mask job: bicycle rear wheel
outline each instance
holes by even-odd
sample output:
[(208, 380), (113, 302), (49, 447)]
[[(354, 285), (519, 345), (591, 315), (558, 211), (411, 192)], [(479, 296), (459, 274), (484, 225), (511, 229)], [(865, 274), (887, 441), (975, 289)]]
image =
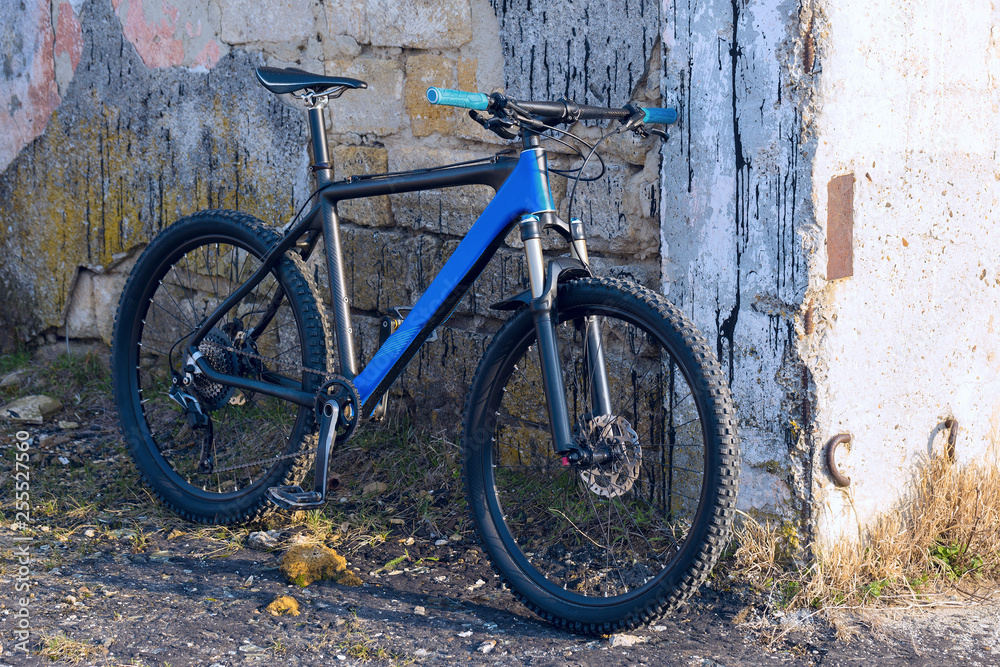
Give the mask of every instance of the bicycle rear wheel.
[[(740, 458), (733, 405), (722, 373), (705, 341), (678, 311), (660, 295), (623, 281), (587, 279), (559, 286), (557, 335), (571, 422), (577, 440), (609, 454), (600, 465), (570, 466), (553, 450), (537, 355), (532, 351), (536, 338), (531, 313), (523, 308), (499, 330), (480, 363), (469, 394), (464, 431), (464, 469), (469, 505), (484, 545), (500, 574), (528, 607), (553, 623), (586, 633), (605, 633), (640, 625), (679, 605), (705, 580), (725, 546), (737, 495)], [(600, 331), (610, 392), (610, 413), (596, 408), (585, 336), (588, 325)]]
[[(187, 390), (208, 417), (208, 426), (193, 424), (187, 411), (169, 393), (175, 379), (183, 378), (187, 341), (200, 322), (252, 275), (279, 236), (256, 218), (230, 211), (204, 211), (177, 222), (155, 238), (137, 262), (125, 286), (117, 312), (113, 340), (112, 369), (115, 398), (126, 442), (147, 483), (166, 505), (187, 519), (213, 523), (233, 523), (254, 518), (267, 509), (266, 491), (270, 486), (300, 483), (312, 458), (304, 453), (315, 440), (314, 411), (270, 396), (212, 383), (199, 374)], [(327, 365), (327, 331), (320, 302), (297, 256), (286, 255), (248, 295), (231, 307), (198, 347), (211, 366), (219, 372), (313, 390), (323, 381)]]

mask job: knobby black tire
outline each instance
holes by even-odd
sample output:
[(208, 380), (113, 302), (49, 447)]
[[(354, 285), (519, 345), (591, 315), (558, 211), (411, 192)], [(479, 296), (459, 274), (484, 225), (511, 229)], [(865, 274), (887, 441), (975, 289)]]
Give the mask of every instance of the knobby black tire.
[[(126, 445), (146, 482), (165, 505), (188, 520), (217, 524), (239, 523), (258, 518), (272, 508), (265, 496), (270, 486), (300, 483), (309, 469), (311, 455), (288, 456), (315, 446), (316, 423), (312, 409), (200, 380), (191, 388), (213, 420), (212, 457), (214, 473), (199, 470), (204, 430), (190, 428), (181, 407), (168, 396), (172, 370), (180, 372), (186, 359), (186, 339), (198, 323), (250, 276), (280, 236), (256, 218), (233, 211), (211, 210), (182, 219), (161, 232), (142, 253), (125, 284), (116, 315), (112, 349), (113, 392)], [(258, 379), (292, 378), (307, 392), (318, 387), (326, 370), (329, 341), (324, 312), (312, 281), (297, 255), (287, 253), (258, 286), (225, 315), (200, 348), (215, 370)], [(270, 323), (250, 345), (245, 343), (280, 288), (285, 294)], [(245, 350), (248, 354), (227, 353), (226, 348)], [(254, 357), (266, 356), (276, 361), (256, 361)]]
[[(737, 498), (740, 456), (734, 409), (724, 376), (706, 341), (680, 312), (662, 296), (632, 283), (609, 279), (584, 279), (560, 285), (558, 296), (558, 338), (571, 424), (577, 436), (604, 443), (616, 452), (616, 461), (585, 470), (566, 465), (552, 447), (537, 355), (533, 350), (535, 334), (531, 313), (524, 307), (500, 328), (481, 360), (468, 395), (463, 433), (464, 475), (468, 502), (482, 542), (498, 572), (527, 607), (554, 624), (579, 632), (598, 634), (634, 628), (678, 606), (704, 582), (726, 546)], [(609, 380), (612, 415), (595, 418), (582, 339), (589, 316), (599, 318)]]

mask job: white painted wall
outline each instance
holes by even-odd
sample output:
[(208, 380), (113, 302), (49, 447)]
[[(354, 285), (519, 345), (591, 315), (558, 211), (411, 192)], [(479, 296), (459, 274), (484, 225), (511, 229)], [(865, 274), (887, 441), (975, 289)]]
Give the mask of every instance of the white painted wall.
[(1000, 203), (1000, 5), (995, 1), (930, 0), (921, 4), (881, 0), (829, 0), (822, 3), (826, 21), (817, 53), (822, 68), (816, 100), (816, 150), (812, 168), (812, 196), (819, 224), (826, 224), (827, 182), (836, 175), (855, 173), (854, 277), (826, 283), (824, 256), (810, 275), (810, 288), (819, 303), (814, 357), (808, 362), (817, 382), (817, 439), (847, 431), (854, 437), (852, 450), (840, 457), (840, 469), (853, 480), (847, 491), (837, 491), (824, 475), (816, 475), (816, 495), (823, 507), (819, 532), (825, 536), (856, 535), (858, 525), (891, 508), (910, 482), (913, 464), (931, 449), (943, 447), (948, 434), (940, 423), (953, 416), (961, 425), (956, 448), (959, 461), (1000, 456)]
[(798, 2), (714, 0), (692, 3), (681, 0), (664, 1), (664, 101), (678, 105), (682, 116), (663, 152), (662, 221), (663, 291), (694, 321), (712, 344), (729, 376), (737, 408), (744, 456), (740, 506), (785, 515), (808, 516), (813, 453), (798, 427), (809, 412), (808, 385), (799, 356), (797, 323), (807, 286), (807, 258), (800, 230), (811, 223), (811, 204), (801, 126), (802, 79), (812, 79), (801, 71)]

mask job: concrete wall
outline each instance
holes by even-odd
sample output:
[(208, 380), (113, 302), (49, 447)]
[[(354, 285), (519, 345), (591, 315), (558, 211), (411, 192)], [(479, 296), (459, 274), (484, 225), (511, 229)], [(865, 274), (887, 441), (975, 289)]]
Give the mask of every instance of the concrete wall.
[(840, 466), (853, 482), (846, 491), (837, 490), (823, 477), (816, 488), (822, 505), (821, 530), (825, 535), (856, 534), (858, 522), (889, 508), (909, 483), (915, 459), (932, 451), (943, 452), (949, 432), (943, 423), (952, 417), (958, 421), (957, 459), (997, 462), (1000, 451), (1000, 208), (1000, 4), (994, 2), (961, 3), (938, 0), (918, 5), (848, 1), (823, 3), (823, 28), (816, 52), (823, 67), (817, 92), (815, 131), (819, 139), (812, 165), (813, 201), (822, 227), (837, 204), (828, 200), (828, 183), (837, 176), (854, 175), (853, 276), (828, 282), (822, 245), (810, 276), (810, 297), (815, 300), (817, 318), (809, 365), (816, 379), (816, 430), (822, 440), (840, 432), (853, 435), (852, 449), (840, 456)]
[[(998, 165), (1000, 92), (1000, 16), (997, 3), (936, 3), (918, 8), (891, 2), (668, 2), (666, 8), (664, 96), (682, 109), (678, 143), (664, 154), (662, 199), (663, 290), (708, 334), (729, 374), (737, 404), (745, 456), (741, 506), (794, 518), (805, 537), (852, 537), (879, 512), (891, 511), (908, 488), (919, 457), (946, 447), (949, 418), (959, 422), (957, 458), (996, 460), (1000, 435), (1000, 348), (995, 335), (1000, 302), (1000, 243), (995, 228), (1000, 190)], [(828, 440), (841, 432), (852, 435), (851, 447), (838, 451), (839, 468), (853, 481), (845, 490), (834, 485), (823, 454)]]
[(814, 444), (809, 433), (812, 382), (801, 351), (803, 301), (808, 286), (809, 230), (814, 226), (808, 172), (811, 143), (802, 111), (809, 106), (814, 74), (806, 56), (811, 21), (796, 1), (713, 1), (700, 3), (666, 2), (665, 96), (681, 108), (681, 118), (664, 156), (662, 188), (662, 225), (663, 291), (692, 318), (709, 339), (728, 375), (737, 405), (744, 458), (740, 505), (782, 515), (797, 515), (806, 526), (811, 513)]

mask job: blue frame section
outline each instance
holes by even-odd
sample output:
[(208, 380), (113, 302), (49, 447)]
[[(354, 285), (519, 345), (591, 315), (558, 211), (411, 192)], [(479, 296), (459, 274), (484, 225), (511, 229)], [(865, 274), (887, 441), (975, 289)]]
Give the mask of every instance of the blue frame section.
[[(547, 178), (545, 156), (541, 148), (523, 150), (515, 168), (424, 293), (397, 329), (386, 341), (354, 380), (363, 404), (367, 406), (371, 397), (384, 392), (387, 378), (391, 384), (402, 370), (398, 365), (399, 360), (412, 358), (416, 351), (433, 329), (425, 330), (430, 322), (446, 308), (453, 307), (448, 301), (457, 302), (454, 297), (456, 290), (461, 290), (460, 298), (478, 275), (485, 255), (492, 255), (498, 241), (502, 240), (520, 217), (526, 214), (554, 210), (553, 199)], [(481, 265), (479, 271), (475, 271), (477, 263)]]

